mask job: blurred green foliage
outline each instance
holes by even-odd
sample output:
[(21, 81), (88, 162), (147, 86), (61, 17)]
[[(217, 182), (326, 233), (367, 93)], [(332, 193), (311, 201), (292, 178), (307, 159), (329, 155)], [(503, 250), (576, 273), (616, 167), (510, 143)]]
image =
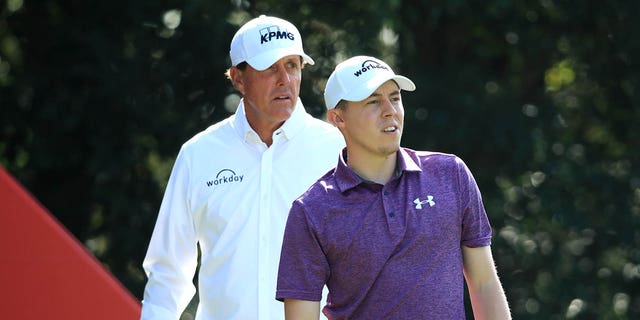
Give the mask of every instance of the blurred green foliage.
[(493, 251), (515, 319), (636, 319), (640, 317), (640, 82), (640, 3), (633, 1), (488, 0), (482, 1), (371, 0), (366, 2), (327, 0), (136, 1), (8, 0), (0, 6), (0, 164), (13, 174), (113, 272), (140, 299), (145, 281), (141, 266), (168, 175), (180, 145), (192, 135), (233, 112), (238, 96), (223, 75), (229, 64), (228, 45), (239, 25), (262, 13), (287, 18), (300, 28), (308, 52), (317, 63), (304, 69), (301, 96), (310, 113), (323, 116), (322, 89), (336, 63), (354, 54), (375, 55), (388, 61), (396, 71), (414, 79), (419, 90), (404, 95), (406, 114), (405, 147), (455, 153), (464, 159), (477, 177), (495, 233)]

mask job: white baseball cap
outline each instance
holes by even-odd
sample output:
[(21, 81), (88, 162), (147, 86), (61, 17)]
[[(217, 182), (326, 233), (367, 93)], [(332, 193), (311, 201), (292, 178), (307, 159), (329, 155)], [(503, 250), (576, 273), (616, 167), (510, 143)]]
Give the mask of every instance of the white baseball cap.
[(384, 62), (374, 57), (366, 56), (355, 56), (344, 61), (337, 65), (327, 82), (324, 93), (324, 98), (327, 109), (333, 109), (341, 100), (354, 101), (360, 101), (370, 96), (380, 85), (389, 80), (394, 80), (402, 90), (415, 91), (415, 84), (408, 78), (400, 75), (396, 75), (390, 67)]
[(262, 15), (251, 20), (242, 26), (236, 33), (231, 41), (230, 54), (232, 66), (236, 66), (240, 63), (245, 61), (256, 70), (264, 70), (283, 57), (290, 55), (300, 55), (308, 64), (314, 65), (313, 59), (304, 53), (301, 36), (298, 30), (294, 25), (287, 21), (276, 17)]

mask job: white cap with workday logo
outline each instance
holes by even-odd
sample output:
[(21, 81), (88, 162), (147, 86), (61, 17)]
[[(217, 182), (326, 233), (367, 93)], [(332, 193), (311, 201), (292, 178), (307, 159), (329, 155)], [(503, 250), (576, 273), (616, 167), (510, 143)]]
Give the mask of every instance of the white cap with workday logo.
[(396, 75), (390, 67), (384, 62), (376, 58), (368, 56), (355, 56), (344, 61), (338, 64), (328, 80), (325, 88), (324, 97), (327, 109), (333, 109), (341, 100), (354, 101), (361, 101), (368, 97), (381, 85), (389, 80), (394, 80), (402, 90), (412, 91), (416, 88), (414, 83), (409, 79), (400, 75)]
[(236, 66), (240, 63), (245, 61), (256, 70), (265, 70), (280, 59), (289, 55), (300, 55), (308, 64), (314, 65), (313, 59), (304, 53), (301, 35), (295, 26), (289, 22), (279, 18), (262, 15), (251, 20), (242, 26), (236, 33), (231, 41), (230, 54), (232, 66)]

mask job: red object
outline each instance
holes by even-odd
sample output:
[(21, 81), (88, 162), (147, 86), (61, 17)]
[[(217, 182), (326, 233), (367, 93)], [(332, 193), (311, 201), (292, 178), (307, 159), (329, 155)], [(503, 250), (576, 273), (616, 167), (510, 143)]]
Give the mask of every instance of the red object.
[(56, 219), (4, 169), (0, 167), (0, 311), (2, 319), (84, 319), (140, 319), (140, 304), (124, 286)]

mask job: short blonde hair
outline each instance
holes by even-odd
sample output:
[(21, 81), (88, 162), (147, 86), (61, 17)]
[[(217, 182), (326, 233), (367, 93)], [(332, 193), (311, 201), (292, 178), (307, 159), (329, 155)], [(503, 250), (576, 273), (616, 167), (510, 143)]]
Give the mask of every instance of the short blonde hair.
[[(236, 66), (234, 67), (240, 69), (241, 71), (245, 70), (248, 64), (246, 61), (240, 63)], [(224, 74), (227, 79), (231, 80), (230, 71), (232, 67), (231, 67), (227, 69)]]

